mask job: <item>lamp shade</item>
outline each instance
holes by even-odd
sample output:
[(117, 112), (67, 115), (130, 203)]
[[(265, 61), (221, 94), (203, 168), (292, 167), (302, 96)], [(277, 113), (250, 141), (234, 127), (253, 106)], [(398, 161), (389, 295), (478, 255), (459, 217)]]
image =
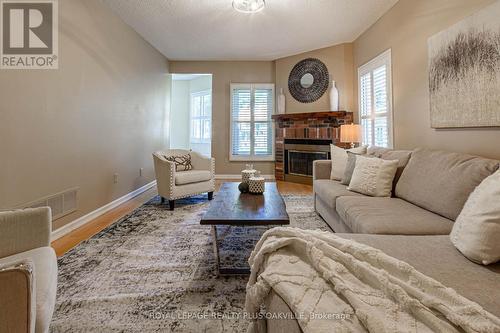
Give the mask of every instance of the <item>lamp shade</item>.
[(340, 141), (344, 143), (348, 143), (361, 142), (362, 140), (362, 130), (360, 125), (358, 124), (350, 124), (348, 125), (341, 125), (340, 132), (341, 130), (341, 136)]

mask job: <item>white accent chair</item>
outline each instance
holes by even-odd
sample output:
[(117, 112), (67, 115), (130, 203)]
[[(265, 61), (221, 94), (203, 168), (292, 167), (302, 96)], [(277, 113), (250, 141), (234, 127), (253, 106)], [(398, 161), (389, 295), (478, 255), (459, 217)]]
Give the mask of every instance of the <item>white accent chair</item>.
[[(212, 200), (215, 187), (215, 159), (206, 157), (196, 152), (178, 149), (173, 149), (165, 151), (158, 151), (153, 154), (154, 165), (157, 183), (158, 194), (164, 203), (165, 199), (169, 201), (170, 210), (174, 210), (175, 204), (175, 200), (207, 192), (209, 200)], [(193, 169), (188, 171), (176, 171), (176, 167), (173, 162), (166, 160), (165, 156), (184, 155), (190, 153)]]
[(55, 305), (58, 273), (56, 254), (50, 245), (51, 225), (51, 212), (49, 207), (4, 212), (0, 212), (0, 332), (30, 332), (43, 333), (48, 332)]

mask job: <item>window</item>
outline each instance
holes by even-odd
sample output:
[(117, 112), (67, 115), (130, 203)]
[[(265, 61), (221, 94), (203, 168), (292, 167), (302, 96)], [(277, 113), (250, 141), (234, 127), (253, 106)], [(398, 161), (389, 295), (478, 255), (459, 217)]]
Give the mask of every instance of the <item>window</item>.
[(211, 143), (211, 93), (210, 89), (205, 91), (195, 92), (191, 94), (191, 107), (190, 122), (191, 126), (190, 131), (190, 143)]
[(274, 111), (274, 84), (231, 84), (231, 117), (230, 160), (244, 160), (248, 161), (261, 160), (274, 160), (274, 141), (273, 125), (271, 117)]
[(392, 148), (393, 144), (392, 125), (392, 97), (391, 62), (391, 50), (389, 49), (363, 66), (359, 67), (358, 72), (359, 111), (363, 134), (363, 144), (366, 145)]

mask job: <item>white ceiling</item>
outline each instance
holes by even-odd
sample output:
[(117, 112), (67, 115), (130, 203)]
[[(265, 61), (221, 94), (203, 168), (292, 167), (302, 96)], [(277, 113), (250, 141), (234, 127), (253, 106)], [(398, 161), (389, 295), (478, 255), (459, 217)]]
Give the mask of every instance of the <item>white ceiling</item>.
[(299, 53), (354, 40), (399, 0), (266, 0), (266, 8), (257, 14), (244, 14), (232, 9), (232, 0), (102, 0), (126, 22), (170, 60), (271, 60)]

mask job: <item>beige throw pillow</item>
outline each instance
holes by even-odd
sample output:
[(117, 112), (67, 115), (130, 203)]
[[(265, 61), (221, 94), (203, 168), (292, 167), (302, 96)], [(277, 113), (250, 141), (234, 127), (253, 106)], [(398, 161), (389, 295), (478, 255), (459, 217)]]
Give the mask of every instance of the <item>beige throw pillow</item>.
[(366, 146), (359, 147), (346, 150), (337, 146), (332, 144), (331, 147), (331, 159), (332, 163), (331, 174), (331, 179), (340, 181), (343, 178), (347, 163), (348, 156), (347, 153), (348, 151), (353, 153), (363, 155), (361, 154), (366, 154), (367, 150)]
[(379, 197), (391, 197), (392, 185), (398, 166), (398, 160), (385, 160), (378, 158), (372, 158), (361, 156), (356, 156), (356, 163), (348, 190), (354, 191), (360, 193), (370, 196)]
[(494, 263), (500, 260), (500, 171), (497, 172), (483, 180), (470, 195), (457, 219), (454, 224), (450, 237), (451, 241), (460, 252), (472, 261), (486, 265)]

